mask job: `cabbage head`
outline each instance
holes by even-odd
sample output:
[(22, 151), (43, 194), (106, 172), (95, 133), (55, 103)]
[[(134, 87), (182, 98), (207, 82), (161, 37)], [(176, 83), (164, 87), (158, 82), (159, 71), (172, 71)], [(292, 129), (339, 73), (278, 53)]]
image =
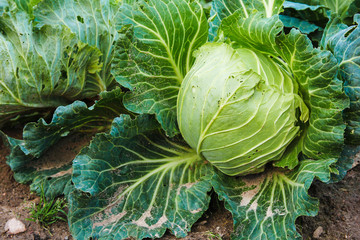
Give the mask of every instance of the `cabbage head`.
[(230, 175), (244, 175), (263, 171), (266, 163), (280, 159), (288, 146), (300, 133), (302, 124), (309, 119), (309, 111), (298, 90), (298, 86), (280, 58), (276, 60), (259, 52), (243, 48), (235, 49), (226, 43), (207, 43), (195, 53), (196, 61), (182, 83), (177, 103), (178, 119), (179, 128), (185, 140), (198, 153), (224, 173)]

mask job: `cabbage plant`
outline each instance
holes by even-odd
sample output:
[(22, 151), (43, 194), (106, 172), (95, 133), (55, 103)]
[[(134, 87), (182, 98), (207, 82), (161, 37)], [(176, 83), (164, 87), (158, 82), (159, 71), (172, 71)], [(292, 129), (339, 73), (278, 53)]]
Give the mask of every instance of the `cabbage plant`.
[[(210, 191), (214, 191), (232, 215), (234, 223), (233, 239), (301, 239), (294, 222), (300, 216), (315, 216), (318, 210), (318, 201), (308, 195), (307, 191), (315, 178), (327, 183), (340, 180), (352, 166), (352, 158), (358, 151), (359, 128), (358, 105), (358, 39), (360, 35), (356, 25), (349, 24), (349, 17), (358, 22), (358, 15), (337, 1), (316, 1), (307, 3), (279, 0), (246, 0), (240, 1), (212, 0), (210, 11), (204, 10), (204, 3), (191, 0), (37, 0), (0, 1), (0, 63), (0, 113), (4, 124), (21, 119), (37, 116), (34, 112), (56, 108), (50, 120), (41, 118), (25, 125), (22, 140), (1, 134), (11, 151), (7, 159), (17, 181), (30, 184), (31, 190), (39, 192), (42, 187), (47, 198), (65, 194), (69, 202), (69, 227), (75, 239), (94, 239), (159, 238), (168, 230), (177, 237), (185, 237), (193, 225), (209, 207)], [(58, 145), (60, 139), (75, 136), (78, 131), (90, 132), (91, 142), (73, 158), (48, 165), (46, 152)], [(304, 16), (318, 16), (311, 19)]]

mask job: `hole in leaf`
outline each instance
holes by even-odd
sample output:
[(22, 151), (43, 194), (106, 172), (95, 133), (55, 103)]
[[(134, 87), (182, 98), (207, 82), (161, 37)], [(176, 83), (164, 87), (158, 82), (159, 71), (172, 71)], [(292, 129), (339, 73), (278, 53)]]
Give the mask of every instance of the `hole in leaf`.
[[(63, 79), (67, 79), (67, 72), (64, 70), (62, 70), (61, 73), (61, 78)], [(56, 87), (58, 85), (55, 85), (55, 89)]]
[(344, 36), (345, 36), (346, 39), (357, 27), (358, 26), (353, 26), (350, 30), (346, 32)]
[(77, 20), (82, 23), (84, 23), (84, 20), (81, 16), (77, 16)]

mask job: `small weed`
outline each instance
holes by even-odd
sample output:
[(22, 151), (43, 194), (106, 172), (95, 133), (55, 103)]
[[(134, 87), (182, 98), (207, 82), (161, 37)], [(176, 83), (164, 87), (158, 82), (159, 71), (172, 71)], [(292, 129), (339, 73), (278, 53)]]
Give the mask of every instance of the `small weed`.
[[(44, 227), (46, 230), (49, 225), (50, 225), (54, 223), (59, 220), (64, 221), (66, 221), (66, 217), (67, 215), (64, 209), (67, 205), (65, 199), (52, 199), (50, 200), (46, 199), (43, 187), (42, 185), (41, 188), (40, 200), (38, 204), (34, 203), (33, 204), (32, 206), (28, 208), (30, 211), (30, 217), (25, 220), (32, 221), (38, 223)], [(64, 217), (63, 217), (59, 215), (64, 215)]]
[(211, 232), (212, 231), (207, 231), (206, 233), (209, 238), (209, 239), (214, 240), (222, 240), (222, 238), (220, 234)]

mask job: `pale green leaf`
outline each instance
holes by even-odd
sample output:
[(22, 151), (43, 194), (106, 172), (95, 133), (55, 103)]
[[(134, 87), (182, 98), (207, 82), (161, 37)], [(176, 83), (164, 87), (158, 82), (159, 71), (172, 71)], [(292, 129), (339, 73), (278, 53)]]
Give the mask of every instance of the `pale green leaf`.
[[(23, 11), (24, 11), (31, 15), (33, 14), (33, 9), (38, 3), (42, 1), (43, 0), (14, 0), (13, 2), (15, 3), (17, 8), (22, 10)], [(11, 0), (7, 0), (10, 1), (11, 3)]]
[(5, 12), (8, 8), (9, 10), (9, 5), (7, 0), (0, 0), (0, 15), (4, 14), (2, 13)]

